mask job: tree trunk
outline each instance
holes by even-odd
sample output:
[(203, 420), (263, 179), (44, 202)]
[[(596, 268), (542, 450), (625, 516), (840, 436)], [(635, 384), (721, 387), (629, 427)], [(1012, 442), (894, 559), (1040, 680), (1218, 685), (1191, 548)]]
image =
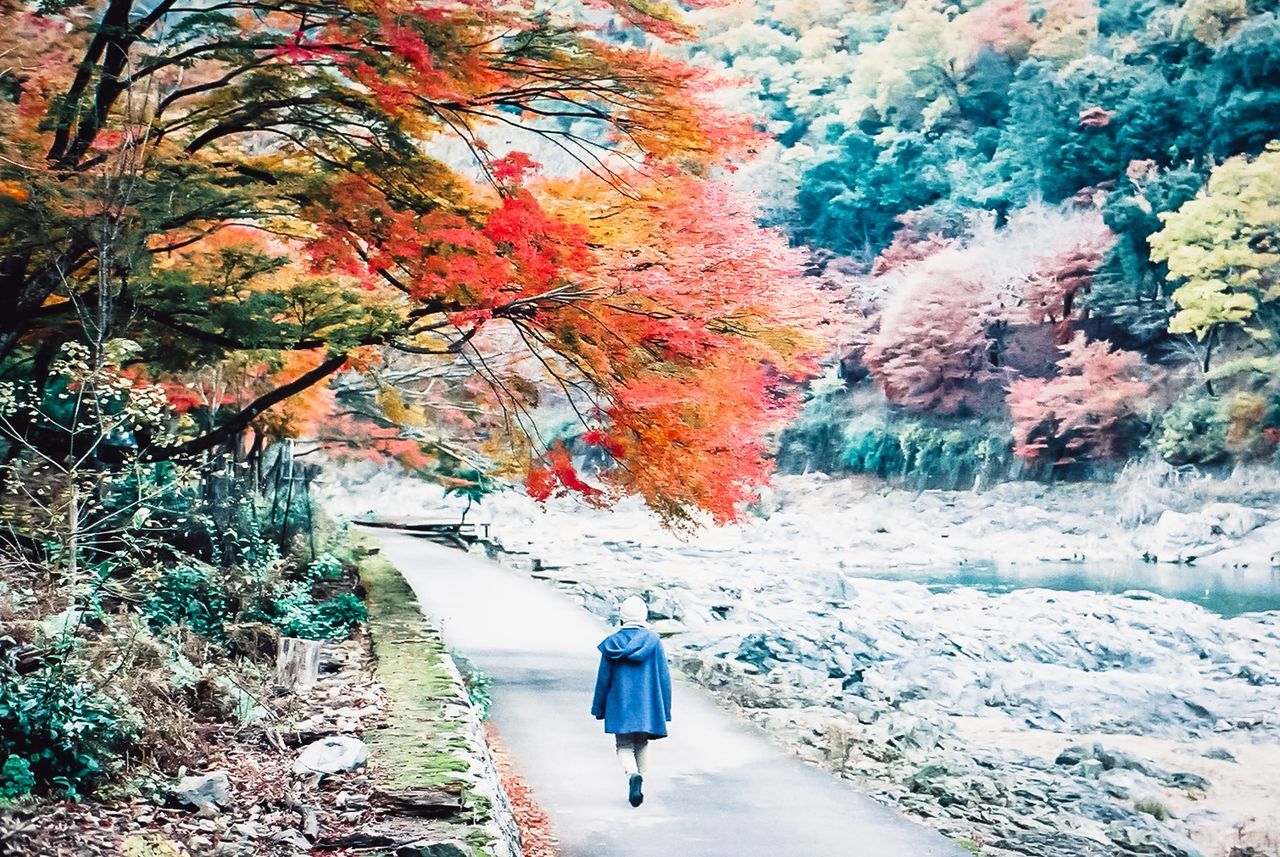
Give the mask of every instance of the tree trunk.
[(1202, 370), (1206, 377), (1205, 383), (1207, 392), (1210, 396), (1216, 395), (1214, 389), (1212, 382), (1208, 377), (1211, 365), (1211, 357), (1218, 331), (1217, 325), (1210, 328), (1206, 336), (1204, 356), (1202, 366)]
[(70, 592), (69, 597), (69, 608), (74, 609), (76, 605), (76, 592), (79, 574), (78, 562), (80, 505), (75, 470), (69, 472), (68, 527), (67, 552), (68, 550), (67, 579)]

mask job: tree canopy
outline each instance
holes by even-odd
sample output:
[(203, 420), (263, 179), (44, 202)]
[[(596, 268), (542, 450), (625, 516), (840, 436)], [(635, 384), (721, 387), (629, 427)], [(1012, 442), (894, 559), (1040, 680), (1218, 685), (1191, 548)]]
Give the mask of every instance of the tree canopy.
[[(361, 422), (370, 433), (413, 412), (442, 431), (418, 433), (422, 455), (440, 462), (449, 414), (483, 410), (494, 416), (454, 421), (497, 471), (536, 461), (552, 449), (527, 416), (540, 384), (560, 390), (618, 465), (607, 490), (638, 491), (667, 515), (697, 505), (724, 519), (766, 468), (760, 439), (785, 399), (779, 379), (806, 371), (824, 309), (781, 235), (756, 227), (754, 203), (722, 180), (762, 139), (751, 121), (710, 104), (709, 74), (652, 49), (692, 33), (675, 7), (619, 1), (554, 12), (496, 2), (240, 0), (28, 4), (4, 0), (0, 13), (9, 47), (0, 79), (0, 354), (7, 376), (32, 378), (37, 399), (53, 358), (66, 341), (87, 341), (99, 361), (112, 340), (138, 343), (128, 361), (143, 383), (161, 383), (184, 414), (185, 430), (163, 441), (141, 430), (129, 440), (147, 460), (188, 457), (236, 443), (246, 430), (290, 436), (337, 417), (332, 397), (308, 392), (344, 370), (369, 372), (376, 409)], [(389, 353), (416, 358), (416, 375), (451, 378), (427, 415), (420, 387), (388, 412)], [(51, 451), (62, 441), (18, 420), (23, 441)], [(610, 35), (630, 28), (639, 40)]]

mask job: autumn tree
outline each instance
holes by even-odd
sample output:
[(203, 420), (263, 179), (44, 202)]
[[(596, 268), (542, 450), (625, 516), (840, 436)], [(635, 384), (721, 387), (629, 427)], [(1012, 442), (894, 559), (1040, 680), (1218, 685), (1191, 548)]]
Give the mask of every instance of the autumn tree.
[(1209, 372), (1213, 346), (1223, 328), (1243, 330), (1272, 350), (1280, 333), (1280, 145), (1273, 143), (1255, 159), (1239, 155), (1214, 168), (1203, 191), (1176, 210), (1162, 215), (1164, 227), (1150, 238), (1153, 258), (1167, 263), (1169, 280), (1179, 285), (1171, 297), (1177, 308), (1169, 326), (1172, 333), (1193, 334), (1204, 343), (1204, 369)]
[(914, 266), (904, 283), (890, 299), (880, 317), (879, 328), (865, 350), (863, 359), (889, 400), (915, 410), (953, 414), (968, 410), (984, 398), (988, 387), (999, 378), (991, 328), (1000, 316), (1000, 307), (978, 271), (965, 268), (963, 259), (945, 253)]
[(1116, 458), (1129, 451), (1131, 443), (1140, 433), (1138, 424), (1150, 386), (1143, 376), (1143, 360), (1135, 353), (1116, 350), (1104, 341), (1089, 343), (1083, 334), (1077, 334), (1064, 348), (1057, 375), (1051, 379), (1025, 378), (1014, 381), (1009, 387), (1008, 404), (1014, 423), (1015, 453), (1026, 459), (1061, 468), (1088, 462)]
[[(745, 155), (758, 138), (748, 122), (712, 107), (702, 95), (711, 85), (702, 71), (604, 37), (595, 19), (482, 2), (423, 5), (384, 0), (370, 5), (269, 0), (189, 8), (117, 0), (103, 5), (40, 11), (9, 1), (0, 10), (7, 33), (21, 37), (8, 53), (0, 115), (6, 161), (0, 167), (0, 353), (8, 373), (41, 379), (63, 341), (125, 339), (141, 342), (143, 371), (178, 390), (197, 366), (251, 371), (253, 383), (209, 397), (189, 411), (186, 436), (162, 441), (142, 433), (129, 439), (152, 462), (238, 445), (247, 427), (278, 436), (314, 428), (321, 398), (278, 418), (268, 414), (344, 370), (370, 365), (377, 348), (465, 366), (478, 383), (460, 385), (470, 402), (500, 410), (512, 451), (537, 459), (546, 447), (516, 440), (527, 399), (492, 365), (485, 347), (517, 337), (557, 385), (582, 385), (594, 401), (583, 423), (625, 437), (651, 408), (667, 409), (667, 430), (616, 448), (625, 473), (640, 473), (639, 458), (724, 430), (746, 462), (741, 479), (727, 477), (726, 497), (735, 497), (764, 470), (760, 436), (777, 404), (772, 377), (802, 367), (816, 302), (800, 299), (807, 315), (783, 309), (794, 295), (780, 284), (796, 267), (776, 236), (756, 230), (750, 203), (728, 204), (707, 182), (709, 170)], [(737, 288), (726, 273), (704, 291), (691, 242), (709, 237), (673, 228), (600, 231), (571, 209), (579, 204), (612, 218), (614, 204), (647, 213), (691, 200), (729, 259), (750, 259), (759, 275)], [(680, 40), (692, 32), (673, 7), (610, 4), (620, 23), (655, 39)], [(556, 201), (564, 186), (539, 175), (538, 164), (506, 137), (534, 151), (558, 152), (589, 180), (573, 202)], [(724, 517), (729, 500), (671, 482), (646, 494), (667, 509), (693, 501)], [(714, 417), (679, 409), (689, 392), (739, 383)], [(27, 441), (57, 451), (35, 424), (17, 427)], [(624, 261), (637, 251), (654, 256), (626, 277)]]

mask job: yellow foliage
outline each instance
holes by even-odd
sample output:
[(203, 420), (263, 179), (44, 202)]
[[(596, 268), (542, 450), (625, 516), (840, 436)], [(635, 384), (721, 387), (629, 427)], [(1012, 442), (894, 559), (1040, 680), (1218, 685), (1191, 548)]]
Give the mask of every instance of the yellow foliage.
[(400, 426), (425, 426), (427, 421), (422, 409), (410, 406), (405, 403), (399, 391), (389, 386), (381, 386), (375, 397), (376, 402), (388, 420)]
[[(1235, 156), (1214, 169), (1204, 190), (1176, 211), (1160, 215), (1165, 227), (1149, 238), (1152, 258), (1167, 263), (1169, 280), (1183, 283), (1172, 295), (1178, 309), (1169, 326), (1174, 333), (1194, 333), (1202, 340), (1216, 325), (1246, 325), (1257, 318), (1260, 305), (1280, 300), (1280, 150), (1280, 143), (1272, 141), (1258, 157)], [(1271, 338), (1274, 332), (1264, 328), (1245, 328), (1257, 338)]]
[(1221, 40), (1233, 26), (1249, 16), (1249, 10), (1246, 0), (1185, 0), (1182, 11), (1182, 20), (1184, 25), (1197, 40), (1205, 44), (1212, 45)]

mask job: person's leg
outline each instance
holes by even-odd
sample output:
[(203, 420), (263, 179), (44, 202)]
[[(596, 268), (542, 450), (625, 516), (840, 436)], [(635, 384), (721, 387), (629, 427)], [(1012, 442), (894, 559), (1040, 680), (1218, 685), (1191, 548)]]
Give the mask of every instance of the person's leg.
[(640, 772), (636, 750), (636, 736), (628, 733), (615, 735), (616, 753), (625, 773), (629, 776)]
[(647, 736), (639, 734), (629, 733), (617, 735), (615, 739), (617, 755), (627, 776), (628, 782), (628, 798), (631, 805), (637, 808), (643, 801), (641, 765), (643, 757), (643, 745), (647, 744)]
[(647, 753), (649, 745), (649, 738), (645, 735), (637, 734), (634, 740), (634, 755), (637, 771), (642, 775), (646, 773), (647, 769)]

